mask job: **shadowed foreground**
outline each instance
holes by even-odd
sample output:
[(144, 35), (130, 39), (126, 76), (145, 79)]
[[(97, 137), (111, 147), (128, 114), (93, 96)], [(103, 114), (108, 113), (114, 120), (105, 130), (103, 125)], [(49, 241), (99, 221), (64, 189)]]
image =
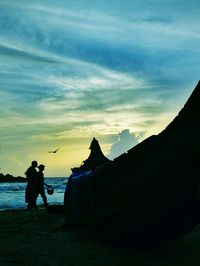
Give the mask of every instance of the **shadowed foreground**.
[(158, 265), (182, 266), (186, 265), (191, 266), (199, 265), (200, 261), (200, 226), (187, 235), (173, 242), (165, 249), (161, 251), (147, 252), (130, 249), (122, 249), (110, 247), (97, 242), (79, 231), (67, 230), (60, 227), (64, 222), (64, 215), (57, 213), (48, 213), (43, 208), (36, 211), (18, 210), (0, 211), (0, 266), (15, 265), (38, 265), (36, 266), (54, 265), (58, 266), (67, 265), (142, 265), (146, 266), (151, 265), (155, 266)]

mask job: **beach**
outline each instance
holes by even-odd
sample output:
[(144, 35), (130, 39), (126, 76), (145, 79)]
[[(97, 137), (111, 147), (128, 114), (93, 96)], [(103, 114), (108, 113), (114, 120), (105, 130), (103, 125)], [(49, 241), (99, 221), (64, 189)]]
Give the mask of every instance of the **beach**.
[(196, 266), (200, 264), (200, 226), (196, 227), (191, 233), (172, 242), (166, 247), (160, 250), (146, 251), (130, 248), (112, 247), (105, 244), (85, 233), (78, 230), (73, 230), (63, 226), (66, 218), (64, 213), (52, 212), (48, 212), (43, 208), (36, 210), (17, 209), (13, 210), (5, 210), (0, 212), (0, 266), (28, 265), (47, 266), (81, 265), (135, 265), (146, 266), (150, 265), (175, 266)]

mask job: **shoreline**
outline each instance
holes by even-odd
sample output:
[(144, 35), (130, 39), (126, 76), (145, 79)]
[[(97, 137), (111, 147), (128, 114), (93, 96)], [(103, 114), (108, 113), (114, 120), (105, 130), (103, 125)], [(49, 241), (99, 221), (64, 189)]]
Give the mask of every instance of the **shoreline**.
[[(25, 201), (26, 182), (19, 182), (15, 183), (11, 182), (13, 183), (0, 183), (0, 210), (4, 209), (15, 210), (19, 208), (20, 209), (26, 209), (27, 205)], [(47, 192), (47, 190), (45, 186), (45, 191), (49, 205), (56, 204), (63, 204), (64, 200), (64, 195), (66, 187), (66, 183), (62, 179), (58, 179), (58, 180), (54, 178), (55, 179), (46, 179), (45, 181), (48, 185), (52, 185), (54, 189), (54, 194), (50, 196)], [(42, 197), (39, 195), (37, 199), (37, 204), (38, 206), (42, 206), (43, 202)]]
[(75, 265), (136, 265), (145, 266), (149, 265), (172, 266), (190, 266), (199, 265), (200, 259), (199, 248), (200, 250), (200, 225), (189, 234), (170, 243), (168, 247), (161, 251), (150, 252), (138, 251), (133, 249), (115, 248), (102, 243), (79, 230), (74, 230), (63, 227), (66, 218), (63, 212), (48, 212), (43, 208), (36, 210), (19, 209), (11, 210), (5, 210), (0, 212), (0, 266), (35, 265), (39, 266), (46, 265), (54, 266)]
[[(23, 206), (25, 207), (8, 208), (0, 208), (0, 212), (5, 211), (20, 211), (27, 210), (27, 206)], [(56, 206), (55, 209), (58, 205), (58, 209), (60, 207), (64, 207), (64, 204), (62, 202), (58, 203), (60, 202), (56, 202), (52, 203), (48, 203), (49, 210), (50, 209), (55, 207), (53, 206)], [(45, 209), (44, 204), (38, 204), (37, 207), (40, 211), (40, 209)]]
[[(9, 174), (3, 175), (1, 172), (0, 174), (0, 184), (3, 183), (25, 183), (27, 182), (27, 178), (25, 177), (19, 176), (15, 177)], [(65, 179), (68, 180), (68, 177), (45, 177), (45, 179), (63, 179), (63, 182)]]

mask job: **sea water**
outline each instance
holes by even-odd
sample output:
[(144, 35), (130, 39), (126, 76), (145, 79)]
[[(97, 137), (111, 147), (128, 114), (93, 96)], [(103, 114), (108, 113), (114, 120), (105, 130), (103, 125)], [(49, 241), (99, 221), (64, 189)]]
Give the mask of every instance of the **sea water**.
[[(27, 207), (27, 203), (25, 203), (25, 190), (27, 183), (25, 182), (17, 182), (15, 183), (0, 183), (0, 210), (11, 209), (22, 209)], [(56, 178), (45, 178), (45, 183), (49, 184), (47, 185), (52, 185), (54, 189), (54, 194), (52, 195), (48, 195), (45, 188), (48, 204), (63, 204), (64, 202), (64, 194), (67, 182), (67, 178), (58, 178), (54, 177)], [(39, 194), (37, 201), (37, 205), (39, 205), (43, 204), (43, 202), (41, 197)]]

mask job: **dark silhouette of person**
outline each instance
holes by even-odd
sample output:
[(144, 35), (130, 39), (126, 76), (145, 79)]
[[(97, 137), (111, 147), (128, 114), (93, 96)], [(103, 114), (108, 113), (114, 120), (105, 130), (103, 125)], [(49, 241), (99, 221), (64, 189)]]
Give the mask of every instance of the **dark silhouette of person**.
[(41, 163), (38, 167), (39, 171), (37, 174), (37, 182), (38, 180), (37, 187), (37, 195), (36, 199), (40, 194), (42, 198), (42, 199), (44, 203), (44, 206), (47, 208), (48, 207), (47, 198), (45, 194), (44, 183), (44, 173), (43, 173), (45, 166), (42, 164)]
[(25, 174), (27, 178), (27, 184), (25, 192), (25, 202), (27, 202), (28, 203), (27, 208), (30, 209), (37, 209), (36, 203), (37, 195), (37, 183), (38, 183), (37, 179), (38, 173), (36, 169), (36, 168), (38, 165), (37, 161), (32, 161), (31, 166), (26, 170)]

